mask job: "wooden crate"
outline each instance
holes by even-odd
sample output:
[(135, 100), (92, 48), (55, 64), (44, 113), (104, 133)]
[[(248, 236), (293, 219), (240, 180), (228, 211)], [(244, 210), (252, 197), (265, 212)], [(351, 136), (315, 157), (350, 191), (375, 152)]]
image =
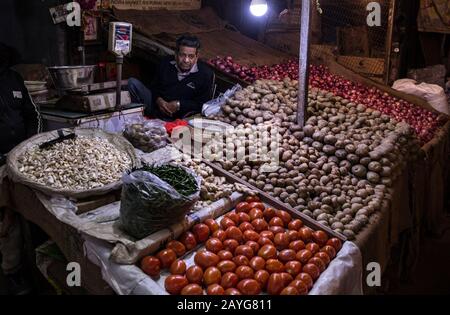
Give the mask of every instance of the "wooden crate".
[(127, 9), (142, 10), (159, 10), (163, 9), (170, 10), (197, 10), (201, 8), (201, 0), (142, 0), (138, 1), (134, 0), (110, 0), (110, 8), (114, 7), (123, 10)]

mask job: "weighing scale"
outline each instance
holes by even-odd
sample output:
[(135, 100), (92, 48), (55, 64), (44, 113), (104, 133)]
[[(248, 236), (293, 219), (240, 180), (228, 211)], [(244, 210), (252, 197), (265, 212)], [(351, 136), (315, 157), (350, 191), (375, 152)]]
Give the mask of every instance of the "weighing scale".
[(116, 81), (111, 81), (99, 83), (85, 84), (70, 88), (65, 88), (62, 97), (56, 104), (56, 108), (61, 109), (86, 113), (94, 113), (107, 110), (114, 111), (120, 111), (123, 105), (131, 104), (131, 98), (128, 91), (122, 91), (122, 86), (127, 86), (127, 80), (122, 80), (122, 72), (123, 58), (131, 52), (132, 42), (132, 24), (121, 22), (111, 22), (109, 26), (109, 31), (108, 50), (113, 53), (116, 57), (117, 72)]

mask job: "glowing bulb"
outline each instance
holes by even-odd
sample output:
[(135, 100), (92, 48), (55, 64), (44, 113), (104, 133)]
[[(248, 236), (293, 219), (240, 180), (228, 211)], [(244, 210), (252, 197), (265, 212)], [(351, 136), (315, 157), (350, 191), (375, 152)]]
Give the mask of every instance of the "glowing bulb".
[(250, 11), (253, 15), (258, 17), (262, 16), (267, 13), (268, 7), (267, 2), (264, 0), (252, 0), (251, 4), (250, 5)]

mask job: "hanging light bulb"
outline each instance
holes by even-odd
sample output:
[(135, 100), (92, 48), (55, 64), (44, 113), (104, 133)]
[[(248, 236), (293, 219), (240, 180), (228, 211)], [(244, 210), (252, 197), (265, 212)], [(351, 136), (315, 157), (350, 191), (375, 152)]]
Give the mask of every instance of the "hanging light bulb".
[(253, 15), (258, 17), (262, 16), (267, 13), (268, 7), (266, 0), (252, 0), (250, 6), (250, 11)]

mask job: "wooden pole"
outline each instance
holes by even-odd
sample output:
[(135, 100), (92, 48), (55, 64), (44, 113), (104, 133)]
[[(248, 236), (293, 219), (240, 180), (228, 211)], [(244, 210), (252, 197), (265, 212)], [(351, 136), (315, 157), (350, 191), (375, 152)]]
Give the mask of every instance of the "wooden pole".
[(306, 110), (308, 99), (309, 68), (309, 55), (310, 31), (311, 9), (311, 0), (302, 0), (302, 4), (300, 18), (300, 36), (299, 59), (299, 68), (298, 91), (297, 123), (298, 124), (303, 127), (305, 122), (306, 114)]
[(385, 57), (384, 82), (387, 85), (389, 85), (391, 65), (392, 43), (393, 35), (394, 21), (396, 5), (396, 0), (390, 0), (388, 18), (388, 22), (386, 38)]

